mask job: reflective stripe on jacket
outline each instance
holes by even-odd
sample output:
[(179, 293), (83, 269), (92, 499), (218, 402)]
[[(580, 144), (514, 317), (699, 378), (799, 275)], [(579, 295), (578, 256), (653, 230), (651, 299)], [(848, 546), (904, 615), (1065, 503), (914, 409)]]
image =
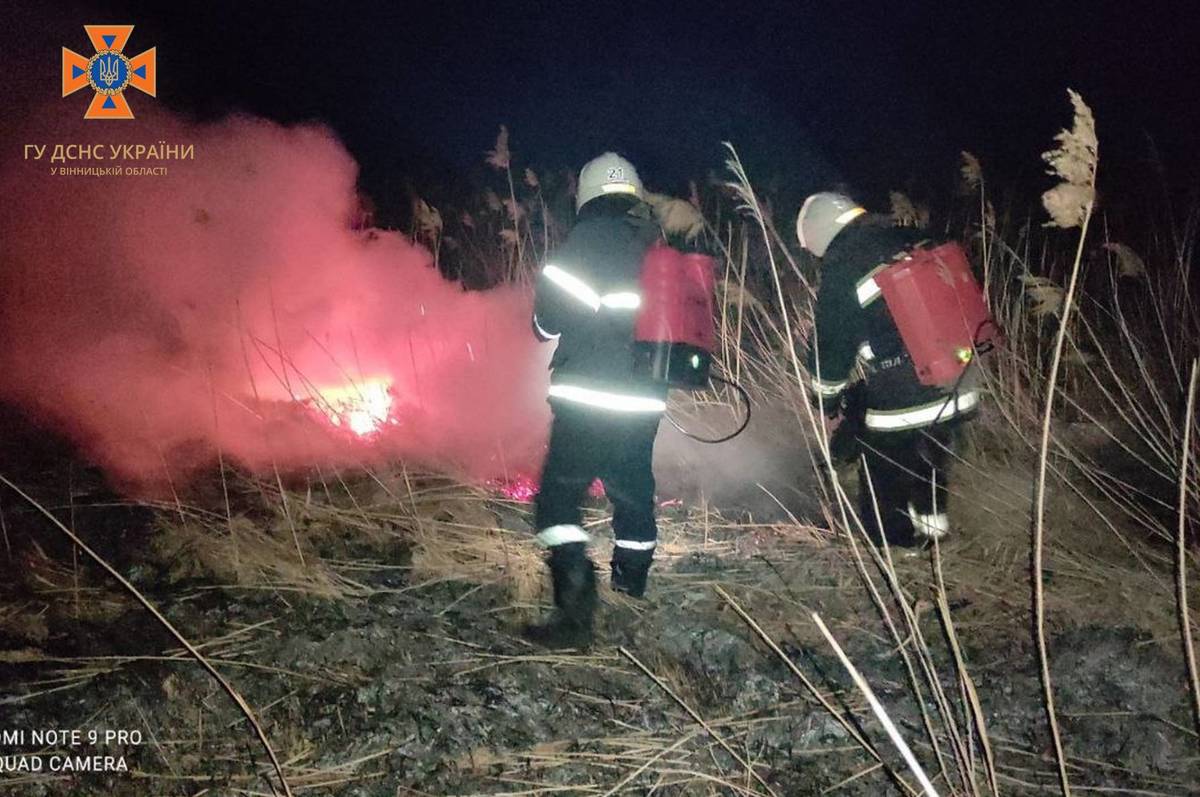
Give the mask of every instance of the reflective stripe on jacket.
[(581, 217), (561, 247), (548, 258), (538, 277), (535, 290), (534, 331), (543, 340), (557, 339), (557, 347), (551, 361), (551, 398), (619, 411), (660, 412), (665, 408), (666, 388), (634, 373), (632, 349), (634, 324), (640, 304), (639, 279), (644, 253), (661, 235), (655, 222), (621, 211)]

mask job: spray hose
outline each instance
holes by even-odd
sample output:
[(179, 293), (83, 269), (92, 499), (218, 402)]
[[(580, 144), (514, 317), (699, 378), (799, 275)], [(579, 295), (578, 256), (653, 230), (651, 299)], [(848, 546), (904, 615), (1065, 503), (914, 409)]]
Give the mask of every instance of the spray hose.
[[(745, 409), (745, 414), (736, 430), (726, 435), (716, 438), (703, 438), (687, 430), (667, 412), (666, 417), (673, 427), (688, 438), (704, 444), (719, 444), (734, 439), (746, 429), (752, 417), (751, 401), (748, 392), (741, 385), (711, 373), (710, 381), (723, 384), (736, 390)], [(999, 330), (999, 327), (993, 319), (986, 319), (977, 326), (972, 337), (972, 346), (975, 355), (955, 381), (949, 392), (946, 400), (943, 404), (934, 423), (941, 419), (942, 415), (951, 404), (957, 404), (957, 399), (966, 376), (977, 361), (979, 356), (991, 352), (995, 347), (994, 342), (981, 340), (980, 334), (984, 328), (990, 325)]]
[(983, 329), (989, 325), (995, 328), (998, 334), (1004, 333), (1001, 328), (993, 319), (988, 318), (978, 324), (972, 336), (972, 342), (973, 356), (956, 379), (948, 394), (933, 423), (939, 422), (948, 407), (952, 404), (957, 407), (961, 387), (968, 373), (977, 363), (980, 356), (991, 352), (995, 347), (995, 343), (991, 340), (981, 340), (980, 336)]
[(684, 428), (667, 412), (666, 419), (681, 433), (691, 439), (704, 444), (717, 444), (729, 441), (741, 434), (747, 427), (751, 418), (751, 402), (748, 392), (740, 385), (711, 373), (710, 380), (734, 388), (738, 393), (745, 410), (745, 415), (737, 429), (731, 433), (721, 437), (713, 439), (700, 437)]

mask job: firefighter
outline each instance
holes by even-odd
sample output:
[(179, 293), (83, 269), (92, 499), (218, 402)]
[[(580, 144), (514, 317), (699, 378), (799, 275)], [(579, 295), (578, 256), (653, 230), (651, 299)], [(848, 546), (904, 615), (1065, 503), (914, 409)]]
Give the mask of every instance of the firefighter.
[(643, 596), (657, 540), (652, 453), (659, 422), (665, 411), (666, 387), (633, 375), (632, 345), (635, 317), (640, 304), (639, 274), (644, 254), (661, 236), (635, 167), (611, 151), (591, 160), (579, 173), (576, 201), (577, 221), (563, 245), (545, 263), (536, 284), (533, 330), (541, 341), (558, 341), (550, 363), (552, 373), (548, 400), (553, 411), (549, 447), (535, 504), (536, 539), (547, 548), (556, 608), (547, 621), (527, 627), (527, 637), (552, 647), (580, 647), (590, 643), (597, 597), (595, 569), (587, 553), (588, 534), (582, 527), (581, 506), (593, 481), (599, 477), (613, 506), (614, 551), (611, 563), (611, 586), (636, 598)]
[[(920, 380), (874, 277), (888, 265), (926, 242), (919, 231), (877, 224), (865, 217), (866, 211), (849, 197), (835, 193), (817, 193), (807, 198), (798, 214), (797, 233), (801, 246), (822, 261), (813, 335), (808, 360), (813, 399), (831, 420), (842, 416), (839, 431), (855, 436), (860, 450), (859, 495), (861, 521), (876, 543), (884, 537), (891, 546), (919, 547), (948, 533), (948, 472), (954, 444), (962, 423), (974, 413), (979, 394), (962, 380), (949, 388), (926, 386)], [(861, 362), (866, 380), (851, 386), (852, 374)]]

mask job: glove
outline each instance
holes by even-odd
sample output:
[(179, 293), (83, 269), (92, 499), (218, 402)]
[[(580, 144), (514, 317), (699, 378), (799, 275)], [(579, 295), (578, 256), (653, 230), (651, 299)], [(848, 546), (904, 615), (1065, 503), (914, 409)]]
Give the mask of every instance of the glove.
[(829, 445), (831, 458), (836, 465), (843, 465), (857, 461), (862, 450), (861, 441), (861, 436), (864, 430), (860, 420), (846, 414), (830, 436)]
[(831, 420), (838, 418), (842, 413), (845, 395), (844, 391), (831, 396), (819, 396), (814, 390), (809, 393), (811, 406), (815, 409), (822, 408), (825, 416)]
[(865, 418), (867, 407), (866, 384), (860, 381), (841, 393), (842, 419), (830, 439), (831, 456), (835, 463), (846, 464), (857, 460), (861, 452), (861, 437), (865, 432)]
[(844, 402), (844, 394), (839, 394), (836, 396), (825, 398), (822, 403), (826, 417), (831, 420), (837, 418), (843, 414)]

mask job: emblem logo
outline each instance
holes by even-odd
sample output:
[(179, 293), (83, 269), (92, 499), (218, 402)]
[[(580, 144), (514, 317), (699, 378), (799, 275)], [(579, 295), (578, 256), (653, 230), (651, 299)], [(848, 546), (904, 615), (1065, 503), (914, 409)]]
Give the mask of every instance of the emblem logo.
[(85, 25), (85, 30), (96, 53), (90, 59), (65, 47), (62, 48), (62, 96), (65, 97), (88, 86), (95, 92), (84, 119), (133, 119), (134, 115), (124, 92), (129, 86), (151, 96), (156, 96), (157, 77), (156, 68), (156, 48), (151, 48), (132, 58), (126, 56), (123, 51), (134, 28), (132, 25)]

